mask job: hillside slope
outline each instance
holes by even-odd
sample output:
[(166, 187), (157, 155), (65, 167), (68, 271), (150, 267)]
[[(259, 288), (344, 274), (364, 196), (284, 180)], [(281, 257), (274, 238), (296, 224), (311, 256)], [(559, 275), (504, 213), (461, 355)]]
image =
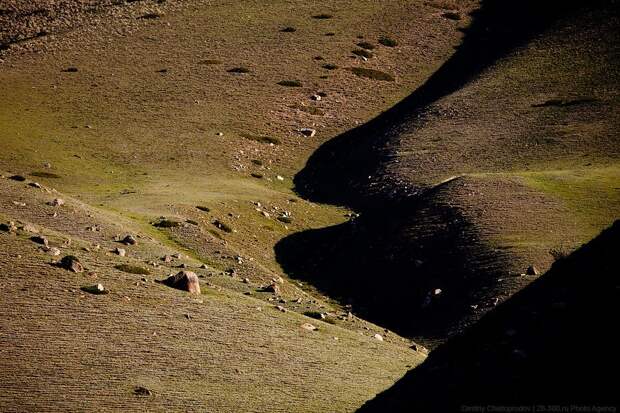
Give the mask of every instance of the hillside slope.
[(357, 412), (455, 412), (478, 406), (593, 406), (615, 408), (618, 402), (617, 385), (611, 379), (620, 367), (617, 354), (618, 340), (615, 327), (618, 323), (620, 287), (617, 276), (619, 269), (616, 255), (620, 239), (620, 221), (616, 221), (610, 228), (566, 258), (555, 263), (549, 272), (482, 319), (467, 332), (435, 350), (423, 364), (409, 373), (394, 386), (366, 404)]
[[(349, 224), (291, 235), (277, 246), (278, 258), (287, 271), (352, 304), (356, 310), (367, 317), (431, 345), (466, 326), (544, 272), (554, 260), (590, 239), (620, 215), (619, 64), (618, 58), (619, 8), (616, 2), (509, 2), (486, 0), (475, 14), (458, 51), (407, 99), (375, 119), (322, 145), (295, 178), (297, 191), (307, 199), (351, 207), (362, 215)], [(530, 265), (537, 267), (536, 275), (523, 276)], [(298, 251), (317, 251), (309, 256)]]

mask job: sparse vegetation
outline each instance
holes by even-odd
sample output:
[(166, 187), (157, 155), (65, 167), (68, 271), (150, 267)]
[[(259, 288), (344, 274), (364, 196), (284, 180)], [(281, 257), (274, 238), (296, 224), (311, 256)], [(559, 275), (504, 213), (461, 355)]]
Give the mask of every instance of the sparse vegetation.
[(306, 106), (298, 104), (291, 106), (291, 107), (314, 116), (324, 116), (325, 112), (321, 109), (315, 106)]
[(30, 174), (30, 175), (36, 177), (46, 178), (51, 179), (57, 179), (61, 178), (61, 176), (55, 173), (43, 171), (35, 171)]
[(349, 68), (349, 70), (357, 76), (374, 80), (383, 81), (395, 81), (395, 78), (391, 75), (381, 71), (374, 69), (356, 67), (354, 68)]
[(218, 65), (224, 63), (220, 60), (214, 59), (206, 59), (198, 62), (198, 64), (205, 65)]
[(132, 274), (147, 275), (151, 273), (148, 269), (138, 266), (127, 264), (119, 264), (115, 266), (117, 270)]
[(269, 136), (259, 135), (255, 135), (247, 133), (242, 133), (240, 136), (244, 138), (249, 140), (267, 144), (279, 145), (281, 143), (279, 139), (275, 137)]

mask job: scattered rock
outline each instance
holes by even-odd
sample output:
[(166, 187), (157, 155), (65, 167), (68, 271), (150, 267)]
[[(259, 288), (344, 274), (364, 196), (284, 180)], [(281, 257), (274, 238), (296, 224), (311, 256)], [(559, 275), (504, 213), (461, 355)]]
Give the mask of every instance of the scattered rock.
[(249, 284), (250, 282), (249, 278), (245, 277), (247, 278), (243, 278), (242, 282), (246, 284)]
[(113, 252), (121, 257), (125, 257), (126, 255), (126, 250), (121, 248), (117, 248), (119, 247), (115, 248)]
[(47, 203), (48, 205), (53, 206), (63, 206), (65, 203), (63, 199), (57, 198)]
[(375, 334), (374, 337), (375, 339), (379, 341), (383, 341), (383, 337), (379, 334)]
[(207, 269), (210, 267), (206, 266), (208, 265), (203, 263), (200, 267), (200, 269)]
[(531, 265), (527, 268), (526, 273), (528, 275), (539, 275), (539, 270), (533, 265)]
[(29, 186), (37, 189), (41, 189), (42, 187), (39, 183), (35, 182), (32, 182), (28, 184)]
[(173, 261), (173, 257), (169, 255), (165, 255), (165, 256), (161, 258), (162, 261), (166, 263), (171, 263)]
[(315, 101), (321, 101), (322, 99), (322, 97), (320, 95), (316, 94), (311, 96), (311, 99)]
[(173, 258), (178, 259), (182, 259), (183, 257), (183, 255), (179, 253), (176, 253), (172, 255)]
[(29, 239), (35, 243), (43, 245), (47, 247), (49, 244), (49, 242), (47, 238), (43, 236), (34, 236)]
[(13, 204), (17, 206), (24, 207), (26, 206), (26, 203), (17, 201), (13, 201)]
[(138, 396), (140, 396), (147, 397), (152, 395), (152, 391), (147, 388), (142, 386), (137, 386), (134, 390), (134, 394)]
[(418, 344), (414, 343), (411, 347), (414, 351), (419, 352), (424, 354), (428, 354), (428, 349)]
[(136, 238), (132, 235), (127, 235), (121, 242), (127, 245), (136, 245), (137, 243), (137, 242)]
[(20, 182), (22, 182), (26, 181), (26, 178), (24, 176), (18, 175), (12, 175), (14, 176), (10, 176), (8, 179)]
[(200, 294), (201, 292), (198, 276), (194, 273), (190, 271), (182, 271), (174, 275), (172, 275), (166, 279), (162, 281), (156, 280), (158, 282), (173, 288), (189, 292), (189, 293)]
[(66, 255), (68, 256), (63, 257), (57, 265), (61, 268), (77, 273), (80, 273), (84, 271), (84, 267), (83, 266), (77, 257), (70, 255)]
[(286, 312), (287, 310), (282, 306), (278, 305), (274, 307), (276, 308), (276, 309), (282, 312)]
[(278, 287), (277, 283), (274, 282), (262, 288), (263, 293), (264, 292), (268, 292), (273, 293), (276, 295), (280, 295), (281, 291), (279, 285)]
[(67, 67), (67, 68), (63, 70), (63, 72), (70, 73), (74, 73), (78, 72), (78, 68), (76, 67)]
[(0, 231), (9, 232), (9, 233), (13, 233), (17, 231), (17, 228), (14, 222), (12, 221), (11, 221), (7, 224), (4, 223), (0, 224)]
[(309, 331), (315, 331), (319, 329), (315, 326), (309, 323), (305, 323), (301, 325), (302, 328)]
[(301, 128), (299, 131), (301, 134), (307, 137), (314, 137), (316, 134), (316, 130), (311, 128)]
[(55, 247), (43, 247), (42, 250), (48, 254), (52, 256), (59, 256), (61, 253), (60, 249), (59, 249)]
[(459, 13), (454, 11), (447, 11), (442, 14), (442, 18), (443, 17), (447, 19), (457, 21), (461, 19), (461, 17)]
[(40, 231), (39, 231), (37, 227), (36, 227), (32, 224), (26, 223), (28, 224), (25, 224), (20, 228), (22, 231), (34, 234), (39, 234)]
[(105, 289), (102, 284), (96, 284), (96, 285), (81, 287), (81, 290), (88, 293), (98, 295), (107, 294), (110, 292), (106, 290)]

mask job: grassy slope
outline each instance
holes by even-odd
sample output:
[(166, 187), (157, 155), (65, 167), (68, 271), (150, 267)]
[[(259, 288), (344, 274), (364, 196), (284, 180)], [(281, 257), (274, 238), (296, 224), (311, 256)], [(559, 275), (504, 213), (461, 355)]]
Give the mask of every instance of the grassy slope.
[[(0, 265), (3, 269), (0, 285), (0, 347), (3, 355), (0, 362), (0, 411), (44, 410), (48, 411), (87, 410), (115, 411), (119, 409), (165, 411), (199, 411), (206, 407), (219, 411), (352, 411), (425, 357), (409, 349), (401, 339), (359, 319), (352, 320), (347, 328), (308, 318), (294, 311), (281, 313), (266, 298), (245, 296), (241, 292), (255, 292), (261, 285), (254, 282), (247, 284), (213, 270), (198, 269), (198, 263), (190, 257), (154, 267), (148, 263), (179, 250), (142, 231), (136, 223), (93, 208), (64, 194), (29, 187), (3, 178), (0, 183), (4, 196), (0, 220), (33, 225), (65, 254), (77, 255), (87, 268), (84, 273), (76, 274), (52, 266), (53, 257), (45, 254), (28, 238), (34, 234), (25, 230), (12, 234), (0, 232)], [(175, 268), (182, 261), (201, 276), (203, 295), (194, 297), (153, 282), (179, 270)], [(139, 233), (137, 246), (125, 246), (113, 241), (114, 234)], [(99, 297), (83, 293), (79, 288), (101, 282), (110, 293)], [(149, 275), (128, 274), (113, 268), (122, 263), (149, 269)], [(283, 297), (300, 296), (303, 306), (317, 300), (285, 286)], [(133, 395), (135, 386), (146, 386), (154, 395), (146, 398)], [(47, 206), (45, 201), (61, 195), (67, 203), (62, 207)], [(117, 247), (125, 248), (128, 256), (121, 258), (110, 252)], [(310, 322), (320, 328), (315, 332), (304, 330), (300, 325)], [(378, 331), (386, 337), (382, 343), (372, 337)], [(8, 199), (23, 202), (26, 206), (15, 205)], [(96, 224), (98, 231), (86, 230)]]
[[(457, 52), (420, 88), (399, 105), (365, 125), (344, 134), (320, 147), (295, 180), (300, 193), (312, 200), (356, 207), (363, 216), (354, 224), (289, 236), (279, 246), (279, 258), (291, 273), (320, 284), (332, 294), (351, 302), (368, 316), (421, 340), (435, 334), (442, 341), (448, 334), (459, 330), (535, 279), (519, 276), (533, 263), (542, 273), (554, 262), (550, 250), (570, 251), (590, 238), (618, 217), (620, 197), (618, 186), (618, 69), (616, 48), (619, 19), (616, 6), (606, 1), (589, 5), (528, 2), (508, 3), (490, 0), (483, 3)], [(440, 288), (441, 292), (434, 305), (426, 305), (428, 293)], [(295, 252), (302, 248), (317, 251), (311, 258)], [(561, 105), (544, 105), (552, 99), (561, 99)]]
[[(340, 308), (310, 289), (285, 281), (282, 287), (288, 313), (274, 311), (272, 294), (256, 292), (259, 287), (282, 273), (270, 248), (288, 232), (342, 222), (344, 210), (303, 201), (291, 193), (291, 177), (319, 143), (387, 108), (421, 83), (450, 53), (461, 37), (458, 23), (440, 17), (441, 10), (418, 1), (381, 6), (373, 2), (332, 2), (325, 7), (299, 2), (196, 2), (170, 8), (161, 19), (133, 21), (145, 11), (131, 8), (115, 23), (104, 13), (76, 30), (14, 46), (0, 63), (0, 169), (3, 175), (47, 171), (59, 178), (31, 177), (45, 186), (42, 191), (3, 178), (0, 221), (35, 222), (50, 239), (51, 244), (82, 258), (90, 273), (74, 275), (47, 265), (51, 258), (38, 251), (23, 231), (17, 237), (0, 233), (2, 280), (2, 348), (12, 348), (12, 357), (3, 357), (1, 411), (17, 408), (71, 410), (79, 404), (89, 409), (199, 410), (205, 406), (221, 411), (239, 411), (240, 399), (248, 411), (351, 411), (423, 358), (408, 348), (409, 341), (355, 317), (332, 325), (298, 315), (310, 309), (342, 315)], [(178, 250), (190, 257), (181, 259), (206, 279), (202, 281), (207, 293), (199, 301), (150, 282), (177, 270), (166, 264), (155, 269), (147, 263)], [(328, 71), (320, 67), (324, 62), (381, 69), (396, 76), (396, 82), (385, 83), (362, 79), (343, 69)], [(399, 40), (397, 48), (377, 47), (374, 58), (365, 63), (349, 54), (361, 37), (374, 43), (383, 34)], [(115, 257), (113, 236), (130, 232), (140, 235), (140, 245), (128, 248), (128, 258)], [(160, 215), (199, 222), (171, 230), (155, 230), (149, 223)], [(150, 268), (149, 281), (113, 269), (118, 262)], [(99, 297), (81, 294), (78, 287), (101, 281), (112, 293)], [(59, 195), (69, 203), (54, 216), (45, 202)], [(271, 146), (242, 137), (246, 134), (277, 137), (282, 144)], [(131, 394), (138, 384), (152, 389), (154, 396), (145, 400)], [(296, 130), (307, 125), (318, 129), (317, 138), (303, 138)], [(283, 88), (275, 83), (287, 79), (301, 79), (303, 88)], [(274, 219), (283, 210), (291, 211), (294, 223), (286, 225)], [(213, 219), (225, 221), (236, 231), (229, 234), (214, 228)], [(309, 333), (298, 326), (309, 321), (322, 327), (318, 333)], [(242, 75), (227, 73), (228, 68), (247, 66), (252, 73)], [(298, 107), (318, 107), (325, 115), (310, 115)], [(309, 16), (329, 11), (335, 18), (320, 21)], [(328, 96), (313, 104), (308, 97), (321, 90)], [(239, 276), (231, 278), (220, 271), (233, 267)], [(279, 33), (282, 26), (296, 26), (296, 33)], [(220, 65), (201, 64), (204, 59), (220, 59)], [(196, 270), (200, 262), (209, 262), (211, 270)], [(377, 332), (385, 336), (383, 345), (371, 337)], [(210, 207), (208, 214), (195, 209), (196, 204)], [(69, 65), (79, 68), (77, 73), (62, 72)], [(249, 176), (251, 172), (264, 174), (262, 181)], [(270, 217), (257, 212), (257, 200)], [(102, 231), (86, 231), (91, 225), (100, 225)], [(461, 2), (464, 11), (475, 2)]]

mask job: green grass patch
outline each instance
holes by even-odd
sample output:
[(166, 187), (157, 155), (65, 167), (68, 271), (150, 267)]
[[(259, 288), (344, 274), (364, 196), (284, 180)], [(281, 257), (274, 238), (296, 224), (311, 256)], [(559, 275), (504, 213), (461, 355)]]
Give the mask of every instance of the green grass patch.
[(356, 49), (351, 52), (355, 55), (367, 58), (371, 58), (374, 56), (373, 53), (367, 50), (361, 49)]
[(150, 274), (150, 272), (147, 268), (143, 268), (143, 267), (126, 264), (120, 264), (113, 267), (120, 271), (133, 274), (146, 275)]
[(620, 165), (614, 165), (606, 168), (523, 173), (519, 174), (529, 186), (563, 200), (565, 205), (577, 216), (584, 232), (587, 237), (591, 237), (597, 234), (620, 216)]
[(243, 133), (239, 135), (244, 138), (249, 140), (254, 141), (261, 143), (278, 145), (281, 143), (279, 139), (271, 136), (254, 135), (247, 133)]
[(301, 81), (297, 80), (282, 80), (284, 81), (279, 81), (277, 84), (281, 86), (288, 87), (302, 87), (302, 85)]
[(373, 80), (382, 81), (395, 81), (395, 78), (391, 75), (384, 72), (378, 70), (365, 68), (356, 67), (354, 68), (349, 68), (350, 71), (357, 76)]
[(389, 37), (385, 36), (378, 38), (378, 42), (382, 45), (388, 47), (394, 47), (398, 46), (398, 42), (395, 40)]

